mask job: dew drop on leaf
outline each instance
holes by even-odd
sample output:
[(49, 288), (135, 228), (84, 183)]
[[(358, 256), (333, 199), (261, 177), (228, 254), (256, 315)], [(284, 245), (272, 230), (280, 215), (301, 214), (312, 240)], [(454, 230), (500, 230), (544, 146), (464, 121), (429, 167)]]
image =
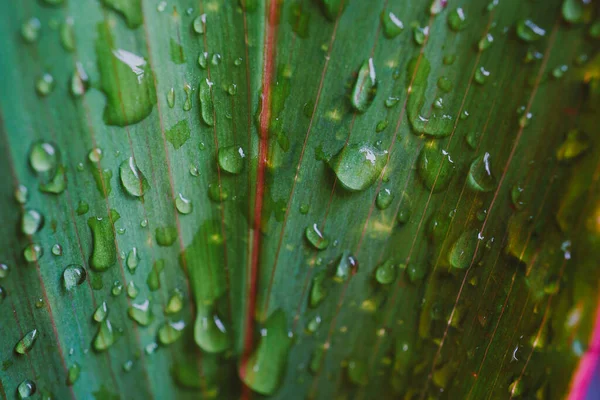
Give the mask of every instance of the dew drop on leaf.
[(487, 80), (487, 79), (490, 75), (490, 72), (486, 70), (483, 66), (481, 66), (476, 70), (474, 78), (475, 82), (481, 85), (485, 84)]
[(104, 351), (110, 348), (114, 343), (116, 339), (111, 322), (107, 319), (104, 319), (100, 324), (96, 335), (93, 340), (92, 347), (93, 345), (94, 350), (99, 352)]
[(37, 141), (32, 144), (29, 153), (29, 163), (35, 172), (40, 173), (49, 172), (55, 170), (58, 165), (59, 153), (55, 145), (49, 142), (41, 141)]
[(433, 190), (435, 192), (441, 191), (447, 187), (451, 179), (454, 170), (454, 166), (450, 155), (444, 150), (439, 149), (437, 142), (429, 141), (424, 144), (421, 150), (417, 163), (417, 167), (421, 180), (426, 188)]
[(175, 314), (181, 311), (183, 307), (183, 293), (178, 289), (174, 289), (169, 298), (165, 307), (165, 314)]
[(556, 152), (556, 156), (559, 161), (570, 161), (582, 155), (589, 149), (591, 144), (590, 139), (586, 134), (576, 129), (573, 129), (568, 132), (565, 140), (561, 143)]
[(198, 89), (198, 96), (200, 103), (200, 114), (203, 121), (206, 125), (210, 126), (214, 126), (214, 106), (212, 97), (211, 90), (212, 83), (205, 79), (200, 82)]
[(88, 225), (92, 233), (92, 239), (93, 245), (90, 260), (90, 264), (95, 271), (103, 271), (114, 265), (117, 259), (117, 255), (115, 241), (115, 234), (113, 224), (121, 217), (113, 210), (111, 210), (111, 217), (92, 217), (88, 218)]
[(167, 97), (167, 103), (169, 107), (169, 108), (173, 108), (175, 104), (175, 91), (173, 87), (172, 87), (168, 90), (167, 94), (166, 99)]
[(124, 189), (132, 196), (137, 197), (143, 196), (150, 188), (150, 186), (141, 170), (138, 167), (133, 157), (130, 157), (121, 163), (120, 168), (120, 179)]
[(516, 31), (519, 38), (524, 41), (530, 43), (538, 40), (545, 36), (546, 31), (529, 19), (522, 19), (517, 22)]
[(126, 289), (127, 295), (130, 299), (135, 299), (138, 295), (139, 291), (134, 282), (133, 281), (129, 281), (129, 282)]
[(349, 360), (347, 368), (347, 373), (349, 381), (355, 385), (362, 386), (366, 386), (368, 383), (368, 376), (367, 367), (365, 363), (355, 360)]
[(481, 52), (486, 50), (491, 47), (494, 41), (494, 38), (492, 34), (488, 33), (486, 33), (482, 39), (478, 42), (478, 50)]
[(318, 329), (322, 321), (320, 316), (317, 315), (308, 321), (305, 330), (307, 334), (314, 334)]
[(381, 21), (383, 28), (384, 35), (388, 38), (392, 39), (399, 35), (404, 29), (404, 26), (401, 20), (393, 13), (389, 11), (385, 10), (381, 13)]
[(368, 60), (365, 60), (358, 72), (358, 74), (351, 96), (351, 103), (355, 110), (361, 113), (365, 112), (374, 100), (377, 90), (377, 82), (373, 58), (369, 58)]
[(74, 19), (71, 17), (67, 17), (65, 21), (61, 24), (59, 34), (60, 32), (60, 36), (61, 44), (66, 51), (71, 52), (75, 51), (76, 44), (75, 40), (74, 23)]
[(324, 235), (318, 227), (316, 223), (306, 228), (305, 232), (305, 236), (308, 241), (315, 249), (319, 250), (323, 250), (328, 247), (329, 243), (329, 239), (326, 237)]
[(205, 33), (206, 15), (207, 14), (203, 14), (198, 16), (194, 19), (192, 23), (192, 27), (195, 33), (199, 34), (203, 34)]
[(120, 295), (122, 291), (123, 287), (123, 286), (119, 280), (115, 280), (113, 283), (111, 290), (111, 292), (112, 296), (116, 297)]
[(128, 309), (128, 316), (137, 323), (142, 326), (148, 326), (152, 322), (154, 317), (152, 312), (152, 308), (149, 300), (147, 299), (140, 303), (133, 303)]
[(242, 170), (244, 166), (245, 153), (241, 147), (237, 146), (228, 146), (219, 148), (218, 155), (218, 162), (221, 169), (229, 173), (234, 174), (239, 174)]
[(27, 187), (21, 184), (19, 184), (14, 193), (15, 200), (20, 204), (24, 204), (27, 202), (28, 198), (28, 191)]
[(81, 63), (82, 62), (76, 62), (76, 66), (71, 77), (71, 81), (70, 88), (71, 94), (75, 97), (79, 97), (85, 94), (88, 89), (90, 84), (88, 76)]
[(377, 282), (383, 285), (387, 285), (392, 283), (396, 279), (397, 269), (395, 265), (393, 264), (391, 260), (388, 260), (378, 266), (375, 271), (375, 277)]
[(183, 196), (183, 194), (179, 193), (178, 193), (175, 199), (175, 204), (177, 209), (180, 214), (186, 215), (191, 213), (193, 209), (192, 201), (189, 199)]
[(380, 210), (384, 210), (388, 208), (391, 204), (394, 198), (394, 195), (389, 188), (385, 188), (381, 190), (380, 190), (376, 198), (376, 205)]
[(170, 246), (177, 240), (178, 236), (177, 228), (174, 226), (163, 226), (156, 228), (155, 233), (156, 242), (160, 246), (166, 247)]
[(368, 145), (362, 145), (352, 144), (343, 147), (329, 162), (329, 166), (331, 167), (340, 183), (344, 188), (350, 191), (361, 191), (366, 189), (375, 183), (380, 176), (383, 169), (387, 162), (387, 151), (380, 151)]
[(19, 399), (24, 399), (29, 398), (35, 394), (37, 390), (37, 388), (35, 382), (31, 380), (27, 379), (26, 379), (19, 384), (17, 388), (17, 393), (19, 397)]
[(81, 368), (79, 364), (75, 362), (70, 368), (69, 366), (66, 383), (69, 387), (75, 384), (80, 376)]
[(194, 339), (197, 345), (206, 352), (213, 353), (219, 353), (231, 348), (232, 341), (224, 320), (219, 315), (213, 305), (199, 305), (198, 308), (194, 325)]
[(84, 268), (79, 265), (75, 264), (70, 264), (72, 265), (67, 266), (63, 272), (63, 282), (64, 288), (68, 291), (72, 290), (77, 286), (82, 284), (86, 279), (87, 274)]
[(470, 188), (476, 191), (488, 192), (494, 189), (496, 185), (496, 180), (491, 171), (491, 162), (489, 153), (486, 153), (482, 156), (477, 157), (471, 164), (469, 170), (467, 181)]
[(182, 336), (185, 326), (185, 322), (181, 320), (182, 321), (169, 321), (164, 323), (158, 330), (157, 336), (160, 344), (166, 346), (171, 344), (178, 340)]
[(33, 329), (24, 335), (17, 343), (14, 349), (17, 354), (24, 355), (30, 351), (37, 340), (39, 335), (38, 329)]
[(448, 24), (451, 30), (457, 32), (463, 30), (466, 26), (466, 15), (462, 8), (457, 8), (449, 12), (448, 17)]
[(28, 20), (24, 22), (21, 28), (21, 34), (24, 40), (28, 43), (32, 43), (37, 41), (39, 37), (41, 26), (39, 19), (35, 17), (33, 17)]
[(39, 231), (43, 227), (44, 223), (44, 218), (42, 214), (36, 210), (32, 209), (27, 209), (23, 213), (21, 221), (21, 230), (23, 234), (28, 235), (32, 235)]
[(23, 253), (25, 260), (30, 263), (35, 262), (37, 262), (43, 255), (43, 249), (39, 244), (35, 243), (30, 243), (32, 244), (27, 245), (24, 250)]
[(10, 271), (10, 269), (8, 265), (4, 263), (0, 263), (0, 279), (3, 279), (7, 277)]
[(35, 87), (38, 94), (43, 97), (49, 95), (53, 90), (55, 86), (55, 81), (53, 76), (49, 73), (43, 73), (41, 77), (39, 77), (35, 84)]
[(470, 230), (462, 233), (452, 246), (449, 255), (449, 263), (453, 268), (464, 269), (470, 266), (474, 257), (477, 245), (479, 232), (476, 230)]
[(321, 271), (313, 277), (309, 297), (309, 304), (311, 308), (316, 308), (326, 297), (328, 293), (328, 288), (325, 271)]
[(86, 214), (89, 210), (89, 204), (86, 202), (82, 200), (80, 200), (77, 207), (76, 211), (77, 215), (82, 215)]
[(146, 282), (148, 287), (151, 291), (155, 291), (159, 289), (161, 285), (160, 280), (160, 275), (164, 268), (165, 262), (163, 259), (159, 259), (154, 263), (152, 268), (147, 277)]
[(108, 307), (106, 302), (105, 301), (97, 307), (93, 315), (93, 319), (97, 322), (101, 322), (105, 320), (108, 314)]
[(139, 263), (140, 258), (139, 257), (137, 247), (133, 247), (129, 252), (126, 259), (126, 265), (130, 272), (134, 273)]

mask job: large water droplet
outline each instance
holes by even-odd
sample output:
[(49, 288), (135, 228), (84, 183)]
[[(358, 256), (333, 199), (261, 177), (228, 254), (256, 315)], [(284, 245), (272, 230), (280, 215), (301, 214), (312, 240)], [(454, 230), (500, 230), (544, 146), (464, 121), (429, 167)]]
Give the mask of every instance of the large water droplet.
[(200, 103), (200, 112), (202, 120), (209, 126), (214, 126), (214, 106), (211, 91), (211, 87), (213, 83), (208, 81), (208, 79), (204, 79), (199, 85), (199, 91), (198, 95)]
[(328, 247), (329, 243), (329, 239), (326, 238), (318, 227), (317, 224), (313, 224), (313, 225), (306, 228), (305, 233), (306, 238), (312, 246), (318, 250), (323, 250)]
[(229, 146), (220, 148), (218, 154), (218, 161), (220, 168), (229, 173), (234, 174), (239, 174), (242, 170), (244, 166), (245, 153), (241, 147), (237, 146)]
[(44, 223), (44, 218), (42, 214), (36, 210), (32, 209), (28, 209), (23, 213), (21, 221), (21, 231), (26, 235), (32, 235), (39, 231), (42, 227)]
[(99, 352), (104, 351), (110, 348), (114, 343), (116, 339), (111, 323), (108, 319), (104, 319), (100, 324), (98, 331), (94, 339), (92, 344), (94, 349)]
[(150, 188), (150, 186), (141, 170), (137, 166), (133, 157), (130, 157), (121, 163), (120, 168), (120, 178), (124, 189), (131, 195), (135, 197), (142, 197)]
[(277, 390), (285, 373), (287, 361), (288, 352), (292, 342), (287, 326), (286, 316), (281, 310), (277, 310), (268, 318), (263, 329), (261, 329), (261, 336), (256, 349), (242, 367), (241, 380), (254, 391), (266, 395), (271, 395)]
[(329, 165), (335, 173), (338, 180), (345, 189), (352, 191), (361, 191), (366, 189), (376, 182), (387, 162), (387, 151), (380, 151), (370, 146), (366, 145), (350, 144), (352, 145), (345, 146), (329, 161)]
[(449, 154), (444, 150), (439, 149), (437, 142), (430, 141), (425, 143), (421, 150), (417, 164), (419, 175), (424, 185), (435, 192), (441, 191), (447, 187), (451, 179), (454, 169), (454, 164)]
[(155, 233), (156, 241), (159, 246), (167, 247), (170, 246), (177, 240), (178, 236), (177, 228), (174, 226), (163, 226), (156, 228)]
[(141, 303), (133, 303), (128, 309), (128, 316), (142, 326), (148, 326), (152, 322), (154, 317), (152, 312), (151, 303), (147, 299)]
[(471, 163), (467, 180), (470, 188), (477, 191), (486, 192), (493, 190), (496, 185), (496, 180), (492, 174), (491, 167), (490, 155), (486, 152), (483, 156), (479, 156)]
[(460, 269), (464, 269), (470, 266), (474, 257), (479, 235), (478, 230), (464, 231), (453, 245), (449, 254), (449, 262), (452, 267)]
[(179, 193), (178, 194), (175, 199), (175, 204), (177, 209), (180, 214), (186, 215), (191, 213), (193, 209), (192, 201), (189, 199), (183, 196), (183, 194)]
[(88, 218), (88, 225), (92, 233), (92, 241), (93, 243), (92, 254), (90, 258), (90, 264), (92, 268), (98, 271), (103, 271), (107, 269), (115, 263), (117, 259), (117, 255), (115, 241), (115, 234), (113, 224), (121, 217), (112, 209), (110, 218), (92, 217)]
[(225, 324), (213, 306), (199, 305), (198, 308), (194, 325), (194, 338), (196, 343), (205, 351), (212, 353), (220, 353), (230, 348), (232, 344), (230, 334)]
[(388, 260), (378, 266), (375, 272), (375, 277), (378, 282), (383, 285), (387, 285), (391, 283), (396, 279), (397, 269), (395, 265), (393, 264), (391, 260)]
[(23, 252), (24, 258), (27, 262), (31, 263), (36, 262), (43, 256), (43, 249), (39, 244), (35, 243), (30, 243), (32, 244), (27, 245), (24, 250)]
[(32, 396), (36, 393), (37, 389), (36, 384), (32, 380), (26, 379), (19, 384), (17, 388), (17, 392), (19, 397), (19, 399), (24, 399), (28, 398)]

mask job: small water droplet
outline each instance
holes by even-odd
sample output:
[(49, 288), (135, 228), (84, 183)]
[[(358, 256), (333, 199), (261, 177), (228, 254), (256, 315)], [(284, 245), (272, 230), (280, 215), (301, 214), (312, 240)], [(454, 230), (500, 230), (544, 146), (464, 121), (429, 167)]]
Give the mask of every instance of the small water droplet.
[(367, 367), (365, 363), (355, 360), (349, 360), (347, 367), (347, 373), (349, 381), (354, 384), (360, 386), (366, 386), (368, 383), (368, 376)]
[(421, 150), (417, 164), (419, 175), (423, 183), (428, 189), (432, 189), (436, 192), (445, 189), (450, 182), (454, 169), (454, 164), (449, 154), (444, 150), (439, 150), (437, 142), (429, 141), (424, 144)]
[(475, 82), (481, 85), (482, 85), (486, 82), (488, 77), (490, 76), (490, 72), (486, 70), (483, 66), (480, 66), (476, 71), (474, 76)]
[(50, 94), (53, 90), (55, 85), (54, 77), (49, 73), (45, 73), (36, 81), (35, 86), (37, 93), (41, 96), (46, 96)]
[(121, 163), (120, 168), (120, 180), (126, 192), (135, 197), (142, 197), (150, 188), (150, 186), (141, 170), (138, 167), (133, 157), (130, 157)]
[(552, 70), (552, 75), (555, 79), (559, 79), (563, 77), (564, 75), (568, 70), (568, 66), (566, 65), (559, 65)]
[(355, 110), (361, 113), (364, 113), (374, 100), (377, 90), (377, 82), (373, 58), (369, 58), (368, 60), (364, 61), (359, 71), (351, 96), (351, 103)]
[(178, 289), (174, 289), (165, 307), (165, 314), (175, 314), (182, 310), (183, 306), (183, 293)]
[(177, 209), (180, 214), (186, 215), (191, 213), (193, 209), (193, 206), (191, 200), (183, 196), (183, 194), (179, 193), (178, 194), (175, 199), (175, 204)]
[(49, 142), (41, 141), (37, 141), (32, 144), (29, 153), (29, 163), (35, 172), (40, 173), (49, 172), (55, 170), (58, 165), (59, 153), (55, 145)]
[(198, 88), (198, 96), (200, 103), (200, 112), (202, 119), (206, 125), (210, 126), (214, 126), (214, 106), (212, 98), (211, 89), (212, 83), (206, 79), (201, 81)]
[(448, 24), (451, 30), (457, 32), (462, 30), (466, 27), (467, 23), (466, 16), (462, 8), (457, 8), (449, 12), (448, 17)]
[(173, 343), (181, 338), (183, 331), (185, 327), (185, 322), (182, 320), (174, 322), (173, 321), (165, 322), (158, 330), (158, 335), (157, 333), (158, 341), (163, 345), (169, 345)]
[(388, 38), (392, 39), (399, 35), (404, 29), (403, 23), (394, 13), (384, 10), (381, 14), (381, 21), (383, 28), (384, 35)]
[(74, 28), (74, 19), (71, 17), (67, 17), (60, 27), (60, 35), (61, 43), (64, 49), (69, 52), (73, 52), (75, 50), (76, 44)]
[(131, 273), (134, 273), (139, 263), (140, 257), (139, 259), (138, 251), (136, 247), (133, 247), (129, 252), (126, 259), (126, 264), (128, 268)]
[(33, 329), (24, 335), (16, 344), (14, 349), (17, 354), (23, 355), (29, 352), (32, 348), (38, 338), (39, 334), (37, 329)]
[(152, 322), (154, 317), (152, 311), (150, 301), (146, 299), (141, 303), (133, 303), (128, 309), (128, 316), (137, 323), (142, 326), (148, 326)]
[(93, 315), (93, 319), (97, 322), (101, 322), (105, 320), (108, 315), (108, 307), (106, 302), (104, 301), (103, 303), (98, 306)]
[(0, 279), (3, 279), (7, 277), (10, 271), (10, 269), (8, 265), (4, 263), (0, 263)]
[(66, 383), (69, 387), (70, 386), (74, 385), (78, 379), (80, 375), (81, 369), (80, 365), (77, 363), (75, 363), (69, 367), (67, 377)]
[(205, 33), (206, 18), (206, 14), (203, 14), (198, 16), (193, 20), (192, 27), (195, 33), (200, 34), (200, 35)]
[(492, 190), (496, 185), (496, 181), (491, 171), (491, 162), (489, 153), (486, 152), (483, 156), (479, 156), (471, 163), (467, 180), (470, 188), (477, 191), (487, 192)]
[(388, 208), (391, 204), (394, 198), (394, 195), (389, 188), (385, 188), (381, 190), (380, 190), (377, 196), (376, 201), (376, 205), (380, 210), (384, 210)]
[(33, 17), (28, 20), (24, 22), (21, 28), (21, 34), (23, 38), (26, 42), (31, 43), (35, 42), (38, 40), (41, 27), (41, 24), (38, 18)]
[(478, 48), (480, 52), (487, 50), (493, 44), (494, 40), (494, 38), (492, 34), (488, 33), (486, 33), (482, 39), (478, 42)]
[(375, 271), (375, 277), (378, 282), (383, 285), (388, 285), (395, 281), (397, 273), (397, 267), (393, 264), (391, 260), (388, 260), (378, 266)]
[(122, 292), (123, 286), (119, 280), (115, 280), (113, 283), (111, 290), (111, 292), (112, 296), (116, 297), (120, 295)]
[(522, 19), (517, 22), (516, 29), (517, 34), (520, 39), (526, 42), (533, 42), (538, 40), (545, 36), (546, 32), (545, 30), (538, 26), (532, 21), (529, 19)]
[(316, 223), (306, 228), (305, 233), (306, 238), (312, 246), (318, 250), (323, 250), (328, 247), (329, 241), (327, 237), (325, 237), (318, 227)]
[(159, 259), (154, 263), (152, 268), (148, 275), (146, 280), (148, 287), (151, 291), (155, 291), (159, 289), (161, 285), (160, 282), (160, 275), (164, 268), (165, 263), (163, 259)]
[(104, 351), (110, 348), (114, 343), (116, 339), (111, 322), (107, 319), (103, 319), (100, 323), (97, 334), (93, 340), (92, 344), (94, 349), (99, 352)]
[(429, 27), (414, 26), (413, 31), (413, 38), (416, 44), (420, 45), (424, 44), (429, 34)]
[(25, 247), (25, 248), (23, 252), (24, 257), (26, 261), (31, 263), (33, 262), (37, 262), (43, 255), (43, 251), (42, 247), (38, 244), (34, 243), (32, 243)]
[(32, 235), (36, 233), (43, 227), (44, 223), (44, 218), (42, 214), (36, 210), (32, 209), (24, 210), (21, 221), (21, 230), (23, 234), (28, 235)]
[(72, 265), (67, 266), (63, 272), (63, 282), (64, 288), (68, 291), (72, 290), (77, 286), (82, 284), (86, 279), (87, 274), (84, 268), (79, 265), (75, 264), (70, 264)]
[(15, 200), (20, 204), (24, 204), (27, 202), (28, 198), (28, 191), (27, 187), (21, 184), (19, 184), (14, 193)]
[(556, 156), (559, 161), (570, 161), (584, 154), (590, 147), (590, 138), (584, 133), (576, 129), (572, 129), (567, 134), (565, 139), (558, 148), (556, 152)]
[(451, 266), (458, 269), (464, 269), (470, 266), (474, 257), (477, 244), (479, 240), (479, 232), (476, 230), (464, 231), (453, 245), (449, 254), (449, 261)]

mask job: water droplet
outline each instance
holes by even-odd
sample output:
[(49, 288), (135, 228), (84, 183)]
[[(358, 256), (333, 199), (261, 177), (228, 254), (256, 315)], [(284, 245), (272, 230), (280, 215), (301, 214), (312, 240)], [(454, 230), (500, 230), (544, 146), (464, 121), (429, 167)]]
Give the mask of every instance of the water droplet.
[(75, 383), (78, 379), (81, 371), (81, 366), (77, 363), (75, 363), (69, 367), (68, 372), (66, 383), (69, 386), (71, 386), (75, 384)]
[(376, 132), (381, 132), (386, 129), (388, 125), (388, 121), (386, 120), (382, 120), (378, 122), (376, 126)]
[(182, 335), (185, 327), (185, 323), (183, 320), (174, 322), (170, 321), (163, 324), (158, 330), (158, 341), (163, 345), (169, 345), (173, 343), (179, 339)]
[(28, 198), (28, 188), (21, 184), (19, 184), (14, 193), (15, 200), (20, 204), (24, 204), (27, 202)]
[(469, 147), (473, 150), (477, 149), (479, 141), (481, 134), (481, 132), (477, 131), (469, 131), (465, 137), (465, 139)]
[(100, 305), (98, 306), (93, 315), (93, 319), (97, 322), (101, 322), (105, 320), (108, 315), (108, 307), (106, 302), (105, 301)]
[(120, 168), (120, 178), (124, 189), (131, 195), (135, 197), (142, 197), (150, 188), (150, 186), (141, 170), (137, 166), (133, 157), (130, 157), (121, 163)]
[[(113, 48), (114, 41), (108, 25), (101, 21), (98, 25), (98, 33), (95, 45), (98, 63), (98, 71), (100, 75), (100, 83), (99, 87), (106, 96), (106, 101), (103, 116), (105, 123), (109, 125), (124, 126), (137, 123), (146, 118), (152, 111), (157, 99), (154, 84), (154, 76), (147, 61), (142, 57), (126, 50)], [(126, 10), (140, 8), (140, 25), (141, 23), (141, 2), (130, 3), (126, 1)], [(125, 0), (102, 0), (106, 2), (125, 2)]]
[(55, 173), (51, 180), (46, 183), (40, 183), (39, 188), (41, 192), (55, 194), (60, 194), (66, 189), (67, 183), (66, 177), (66, 173), (65, 169), (63, 165), (59, 165), (56, 169)]
[(32, 243), (25, 247), (25, 248), (23, 252), (24, 257), (26, 261), (31, 263), (33, 262), (37, 262), (43, 255), (43, 251), (42, 247), (38, 244), (34, 243)]
[(217, 353), (222, 352), (230, 348), (232, 343), (230, 336), (224, 322), (215, 310), (213, 306), (199, 305), (194, 326), (194, 338), (196, 343), (205, 351), (212, 353)]
[(132, 360), (128, 360), (123, 363), (122, 367), (125, 372), (130, 372), (132, 370), (133, 366), (133, 362)]
[(370, 58), (364, 62), (359, 71), (351, 96), (351, 103), (355, 110), (361, 113), (365, 112), (374, 100), (377, 90), (377, 82), (373, 58)]
[(116, 297), (120, 295), (122, 292), (123, 286), (119, 280), (115, 280), (113, 283), (111, 290), (111, 292), (112, 296)]
[(429, 141), (424, 144), (421, 150), (417, 164), (419, 175), (426, 188), (431, 189), (435, 192), (441, 191), (447, 187), (452, 177), (454, 169), (453, 162), (448, 153), (438, 148), (437, 142)]
[(59, 153), (55, 145), (49, 142), (41, 141), (37, 141), (32, 144), (29, 153), (29, 161), (31, 166), (35, 172), (40, 173), (49, 172), (55, 170), (58, 165)]
[(103, 319), (100, 323), (97, 334), (93, 340), (92, 344), (94, 349), (99, 352), (104, 351), (110, 348), (114, 343), (116, 339), (111, 322), (107, 319)]
[(448, 13), (448, 24), (451, 29), (456, 32), (463, 30), (466, 26), (466, 16), (462, 8), (457, 8)]
[(28, 235), (32, 235), (36, 233), (43, 227), (44, 223), (44, 218), (42, 214), (36, 210), (32, 209), (28, 209), (23, 213), (21, 221), (21, 230), (23, 234)]
[(381, 20), (383, 28), (384, 35), (388, 38), (392, 39), (399, 35), (403, 30), (404, 26), (402, 22), (394, 13), (384, 10), (381, 14)]
[(361, 191), (366, 189), (376, 182), (380, 175), (387, 161), (387, 151), (380, 151), (368, 145), (359, 145), (354, 144), (343, 147), (329, 162), (329, 165), (333, 170), (342, 186), (346, 189), (352, 191)]
[(10, 271), (10, 269), (8, 265), (4, 263), (0, 263), (0, 279), (3, 279), (7, 277)]
[(82, 200), (80, 200), (78, 204), (78, 206), (76, 210), (77, 215), (82, 215), (86, 214), (89, 210), (89, 204), (86, 202)]
[(151, 355), (155, 353), (158, 348), (158, 344), (154, 342), (152, 342), (145, 346), (145, 352), (147, 355)]
[(568, 66), (566, 65), (560, 65), (553, 69), (552, 74), (552, 75), (555, 79), (559, 79), (563, 77), (564, 75), (568, 70)]
[(148, 326), (152, 322), (154, 317), (152, 312), (151, 303), (147, 299), (140, 303), (133, 303), (128, 309), (128, 316), (137, 323), (142, 326)]
[(322, 321), (321, 320), (320, 316), (317, 315), (308, 322), (306, 328), (306, 333), (310, 334), (314, 334), (318, 329)]
[(198, 96), (200, 103), (200, 107), (201, 115), (202, 119), (206, 125), (210, 126), (214, 126), (214, 106), (212, 98), (211, 89), (212, 83), (206, 79), (201, 81), (198, 89), (199, 91)]
[(75, 97), (79, 97), (85, 94), (90, 85), (89, 78), (81, 63), (76, 61), (76, 66), (74, 71), (71, 77), (71, 84), (70, 88), (71, 94)]
[(186, 95), (186, 97), (183, 106), (183, 110), (185, 111), (189, 111), (192, 107), (192, 98), (191, 93), (192, 95), (192, 89), (190, 85), (185, 83), (184, 87), (184, 91)]
[(37, 93), (41, 96), (46, 96), (50, 94), (53, 90), (55, 85), (54, 77), (48, 73), (44, 73), (36, 82), (35, 86)]
[(479, 235), (477, 230), (464, 231), (452, 246), (449, 255), (449, 262), (452, 267), (460, 269), (464, 269), (470, 266), (474, 257)]
[(355, 360), (349, 360), (347, 368), (347, 372), (349, 381), (354, 384), (360, 386), (366, 386), (368, 383), (368, 374), (366, 364), (362, 362)]
[(518, 37), (522, 40), (526, 42), (533, 42), (538, 40), (545, 36), (546, 33), (545, 30), (538, 26), (532, 21), (528, 19), (524, 19), (517, 22), (516, 30)]
[(205, 32), (206, 18), (206, 14), (204, 14), (197, 16), (193, 21), (192, 26), (193, 30), (198, 34), (204, 34)]
[(21, 34), (24, 40), (29, 43), (32, 43), (37, 41), (39, 37), (39, 33), (41, 28), (41, 24), (38, 18), (33, 17), (28, 20), (24, 22), (21, 28)]
[(478, 48), (480, 52), (487, 50), (493, 43), (494, 39), (494, 38), (491, 33), (486, 33), (482, 39), (478, 42)]
[(63, 272), (63, 282), (64, 288), (68, 291), (72, 290), (77, 286), (85, 282), (87, 274), (84, 268), (79, 265), (75, 264), (70, 264), (72, 265), (67, 266)]
[(35, 302), (35, 307), (39, 309), (43, 307), (44, 307), (45, 303), (43, 298), (39, 297), (41, 298), (37, 298)]
[(175, 314), (181, 311), (183, 307), (183, 293), (178, 289), (174, 289), (165, 307), (165, 314)]
[(306, 238), (312, 246), (318, 250), (323, 250), (328, 247), (329, 243), (329, 239), (323, 235), (323, 234), (319, 229), (316, 223), (306, 228), (305, 233)]
[(556, 156), (559, 161), (569, 161), (574, 159), (582, 155), (589, 149), (590, 145), (590, 138), (584, 133), (576, 129), (571, 129), (567, 134), (565, 139), (557, 149)]
[(185, 54), (182, 45), (175, 40), (176, 39), (171, 38), (169, 42), (170, 46), (169, 45), (170, 53), (170, 58), (172, 62), (178, 65), (184, 64), (186, 60)]
[(158, 245), (166, 247), (170, 246), (177, 240), (178, 236), (177, 228), (173, 226), (165, 226), (156, 228), (155, 233), (156, 240)]
[(521, 210), (525, 207), (525, 203), (522, 198), (523, 193), (524, 189), (520, 184), (516, 184), (512, 187), (511, 192), (511, 200), (513, 205), (517, 210)]
[(23, 355), (29, 352), (32, 348), (38, 338), (39, 334), (37, 329), (33, 329), (24, 335), (17, 343), (14, 349), (17, 354)]
[(481, 85), (482, 85), (486, 82), (488, 77), (490, 76), (490, 72), (486, 70), (483, 66), (480, 66), (476, 71), (474, 76), (475, 82)]
[(90, 260), (90, 264), (95, 271), (103, 271), (107, 269), (115, 263), (117, 259), (115, 240), (115, 234), (113, 224), (121, 217), (113, 210), (111, 210), (111, 218), (92, 217), (88, 218), (88, 225), (92, 233), (92, 239), (93, 243), (92, 254)]
[(237, 146), (229, 146), (227, 147), (221, 147), (218, 152), (218, 161), (220, 168), (229, 173), (234, 174), (239, 174), (242, 170), (244, 166), (245, 153), (241, 147)]
[(32, 380), (26, 379), (19, 384), (17, 388), (17, 392), (19, 397), (19, 399), (23, 399), (28, 398), (32, 396), (36, 393), (37, 390), (36, 385)]
[(496, 180), (491, 171), (491, 166), (490, 155), (486, 152), (483, 156), (479, 156), (471, 163), (467, 180), (470, 188), (477, 191), (488, 192), (494, 189), (496, 185)]
[(328, 287), (326, 279), (326, 271), (322, 271), (313, 276), (312, 282), (309, 299), (309, 303), (310, 307), (315, 308), (325, 299), (328, 293)]
[(218, 53), (214, 53), (211, 58), (211, 64), (215, 66), (219, 65), (221, 61), (221, 55)]
[(292, 343), (290, 336), (287, 330), (287, 323), (285, 314), (281, 310), (277, 310), (267, 320), (264, 327), (261, 331), (261, 336), (257, 345), (256, 349), (248, 359), (241, 377), (244, 383), (254, 391), (261, 394), (269, 395), (273, 394), (279, 386), (285, 373), (289, 349)]
[(175, 199), (176, 209), (177, 207), (178, 212), (184, 215), (192, 213), (193, 207), (191, 200), (183, 196), (183, 194), (179, 193)]
[(93, 148), (88, 154), (88, 158), (90, 162), (97, 163), (103, 158), (103, 153), (101, 148)]
[(127, 296), (131, 299), (135, 299), (137, 296), (139, 292), (139, 291), (134, 282), (132, 281), (130, 281), (128, 282), (126, 292), (127, 290)]
[(170, 108), (173, 108), (175, 104), (175, 92), (173, 87), (171, 87), (167, 93), (166, 99), (167, 97), (167, 103)]
[(413, 38), (416, 44), (420, 45), (424, 44), (428, 36), (429, 32), (429, 26), (425, 27), (415, 26), (413, 29)]
[(524, 388), (524, 384), (523, 384), (521, 379), (519, 378), (518, 378), (512, 382), (508, 387), (508, 391), (511, 396), (511, 398), (514, 397), (520, 397), (523, 392)]
[(396, 266), (392, 262), (391, 260), (388, 260), (378, 266), (375, 272), (375, 277), (378, 282), (383, 285), (388, 285), (395, 281), (397, 272)]
[(133, 247), (129, 252), (127, 256), (126, 263), (126, 264), (128, 268), (131, 273), (134, 273), (139, 263), (140, 257), (139, 259), (138, 251), (136, 247)]
[(163, 271), (165, 263), (163, 259), (159, 259), (154, 263), (152, 268), (148, 275), (146, 280), (148, 287), (151, 291), (155, 291), (159, 289), (161, 285), (160, 284), (160, 273)]
[(209, 186), (208, 194), (210, 199), (216, 202), (219, 202), (227, 200), (229, 196), (229, 191), (220, 184), (216, 182), (214, 183), (210, 183)]
[(339, 283), (345, 282), (349, 278), (351, 274), (353, 275), (357, 272), (358, 268), (358, 263), (354, 256), (350, 255), (343, 255), (337, 260), (337, 264), (333, 278), (333, 280)]
[(394, 198), (394, 194), (392, 193), (390, 189), (385, 188), (381, 190), (380, 190), (377, 196), (376, 201), (376, 205), (380, 210), (384, 210), (388, 208), (391, 204)]
[(60, 29), (60, 35), (61, 43), (64, 49), (69, 52), (73, 52), (75, 50), (76, 44), (74, 29), (74, 19), (71, 17), (67, 17), (65, 21), (61, 24)]
[(208, 57), (210, 55), (206, 52), (201, 52), (198, 57), (198, 63), (201, 69), (206, 69), (208, 64)]

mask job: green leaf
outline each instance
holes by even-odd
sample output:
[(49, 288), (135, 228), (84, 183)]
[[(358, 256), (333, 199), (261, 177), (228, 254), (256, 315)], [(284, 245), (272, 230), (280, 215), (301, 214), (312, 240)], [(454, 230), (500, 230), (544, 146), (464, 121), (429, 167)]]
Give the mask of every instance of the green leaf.
[(158, 1), (140, 0), (29, 1), (3, 6), (0, 67), (0, 189), (0, 267), (1, 375), (0, 394), (5, 397), (121, 399), (245, 399), (532, 398), (561, 399), (576, 389), (594, 329), (598, 293), (600, 248), (600, 144), (596, 136), (600, 99), (600, 58), (597, 53), (598, 17), (595, 6), (577, 0), (462, 2), (323, 0)]

